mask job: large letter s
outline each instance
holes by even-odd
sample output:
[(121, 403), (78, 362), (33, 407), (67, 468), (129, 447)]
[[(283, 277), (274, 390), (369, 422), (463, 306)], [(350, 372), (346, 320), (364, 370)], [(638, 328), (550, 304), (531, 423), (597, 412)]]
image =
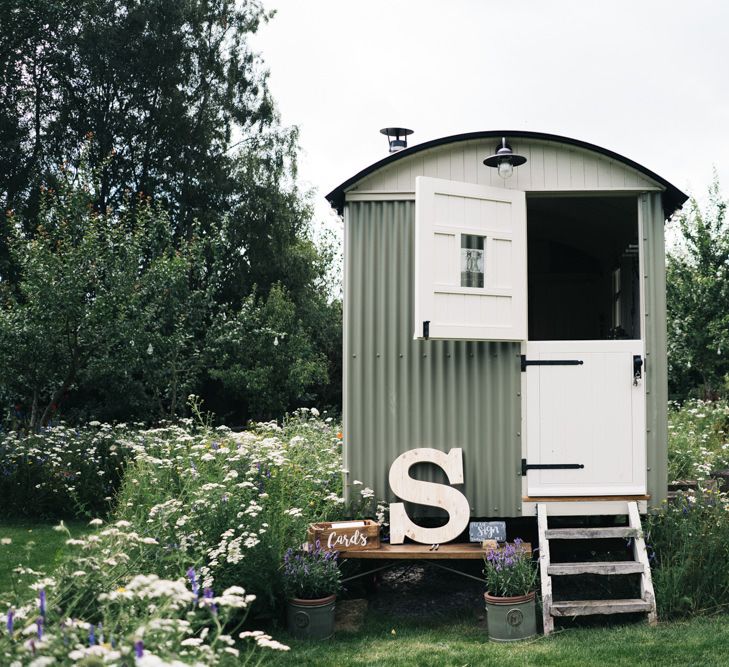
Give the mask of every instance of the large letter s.
[(395, 544), (402, 544), (406, 536), (416, 542), (427, 544), (445, 543), (457, 537), (467, 526), (470, 515), (470, 507), (467, 498), (457, 489), (441, 484), (413, 479), (408, 473), (411, 466), (420, 462), (431, 462), (442, 468), (451, 484), (463, 484), (463, 471), (462, 448), (451, 449), (448, 454), (432, 448), (420, 448), (406, 451), (394, 461), (389, 472), (389, 482), (392, 492), (403, 500), (419, 504), (442, 508), (449, 513), (449, 521), (444, 526), (436, 528), (421, 527), (411, 521), (405, 510), (404, 503), (390, 503), (390, 543)]

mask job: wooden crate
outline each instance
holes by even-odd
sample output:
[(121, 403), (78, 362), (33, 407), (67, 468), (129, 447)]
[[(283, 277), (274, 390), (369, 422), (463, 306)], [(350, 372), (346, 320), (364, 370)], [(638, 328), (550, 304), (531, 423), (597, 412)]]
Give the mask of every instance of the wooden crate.
[(359, 520), (359, 521), (325, 522), (310, 524), (307, 531), (307, 541), (312, 545), (319, 539), (322, 548), (326, 550), (347, 551), (354, 551), (376, 549), (380, 548), (380, 527), (377, 522), (370, 520)]

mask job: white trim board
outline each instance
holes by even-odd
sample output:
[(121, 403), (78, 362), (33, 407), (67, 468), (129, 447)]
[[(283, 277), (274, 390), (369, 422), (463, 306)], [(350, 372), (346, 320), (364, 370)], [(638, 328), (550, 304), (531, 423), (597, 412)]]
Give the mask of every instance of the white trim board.
[[(522, 503), (522, 516), (537, 516), (537, 505), (542, 504), (547, 505), (549, 516), (577, 516), (622, 515), (626, 514), (627, 500), (602, 501), (530, 501)], [(647, 514), (647, 500), (636, 501), (640, 514)]]

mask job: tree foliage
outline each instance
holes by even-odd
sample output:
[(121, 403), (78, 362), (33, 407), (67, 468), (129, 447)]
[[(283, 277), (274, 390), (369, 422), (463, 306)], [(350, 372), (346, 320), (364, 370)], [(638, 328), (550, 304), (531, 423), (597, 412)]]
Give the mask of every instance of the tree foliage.
[[(312, 241), (310, 198), (296, 187), (297, 130), (281, 127), (266, 83), (267, 72), (248, 44), (250, 35), (269, 17), (258, 0), (9, 0), (0, 4), (0, 241), (0, 286), (4, 300), (1, 362), (16, 371), (4, 373), (0, 394), (22, 404), (39, 424), (61, 403), (81, 416), (151, 419), (180, 412), (187, 391), (201, 393), (225, 418), (270, 417), (309, 399), (337, 403), (341, 309), (325, 289), (331, 257)], [(274, 357), (257, 337), (266, 326), (283, 327), (281, 339), (304, 355), (284, 373)], [(246, 351), (230, 347), (244, 333)], [(95, 288), (86, 300), (80, 298), (83, 286)], [(277, 384), (262, 394), (262, 378)], [(79, 146), (84, 146), (84, 167), (78, 159)], [(217, 367), (229, 359), (232, 369)], [(135, 275), (129, 266), (141, 262)]]
[(65, 171), (59, 175), (57, 189), (42, 191), (36, 228), (29, 233), (27, 221), (12, 216), (9, 237), (10, 256), (19, 269), (20, 278), (13, 290), (6, 283), (0, 315), (0, 381), (15, 396), (30, 400), (30, 424), (34, 427), (47, 423), (75, 388), (94, 389), (97, 404), (107, 405), (104, 416), (135, 414), (174, 415), (193, 385), (194, 333), (204, 315), (205, 293), (194, 286), (199, 264), (200, 244), (197, 240), (174, 245), (167, 213), (143, 197), (133, 206), (129, 199), (120, 214), (94, 209), (99, 184), (83, 165), (80, 172)]
[(729, 221), (726, 216), (727, 202), (722, 197), (717, 176), (708, 189), (707, 203), (703, 208), (695, 198), (691, 198), (687, 209), (680, 213), (675, 222), (679, 235), (678, 242), (667, 258), (667, 290), (670, 392), (681, 399), (692, 393), (702, 398), (715, 398), (729, 389)]

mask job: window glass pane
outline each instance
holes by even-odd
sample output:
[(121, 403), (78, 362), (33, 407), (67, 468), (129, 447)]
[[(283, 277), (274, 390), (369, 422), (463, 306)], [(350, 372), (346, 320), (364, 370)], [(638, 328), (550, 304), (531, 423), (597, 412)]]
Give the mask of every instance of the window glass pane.
[(485, 237), (474, 235), (469, 235), (461, 234), (461, 287), (475, 287), (480, 288), (484, 287)]

